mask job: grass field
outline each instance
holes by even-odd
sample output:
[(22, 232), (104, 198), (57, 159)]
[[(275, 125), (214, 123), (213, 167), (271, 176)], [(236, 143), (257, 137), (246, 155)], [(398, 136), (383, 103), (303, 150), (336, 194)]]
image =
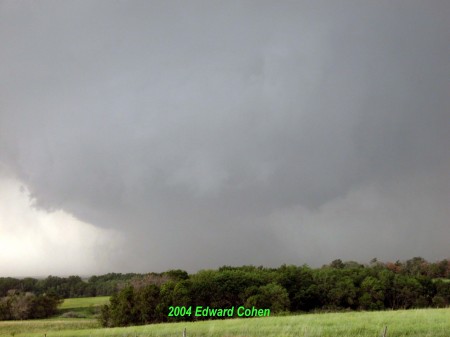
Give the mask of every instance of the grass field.
[[(100, 324), (96, 318), (97, 311), (101, 305), (109, 303), (109, 296), (103, 297), (75, 298), (65, 299), (63, 303), (59, 306), (57, 317), (49, 319), (20, 321), (0, 321), (0, 336), (29, 336), (34, 334), (36, 336), (42, 336), (46, 333), (58, 333), (62, 331), (68, 331), (99, 328)], [(75, 313), (79, 318), (73, 318), (63, 317), (69, 313)]]
[[(39, 336), (43, 337), (45, 333), (52, 336), (58, 336), (61, 331), (82, 331), (81, 329), (92, 329), (99, 328), (99, 322), (95, 319), (65, 318), (53, 318), (51, 319), (28, 320), (22, 321), (0, 321), (0, 336)], [(88, 335), (78, 334), (78, 336), (86, 336)]]
[(68, 313), (72, 313), (76, 314), (79, 318), (95, 318), (101, 306), (109, 303), (109, 296), (105, 296), (101, 297), (77, 298), (65, 299), (63, 303), (59, 307), (59, 311), (60, 315), (68, 315)]
[(97, 297), (77, 298), (73, 298), (65, 299), (63, 302), (59, 307), (61, 309), (67, 309), (80, 308), (94, 306), (99, 306), (110, 303), (109, 302), (109, 296), (101, 296)]
[[(384, 326), (388, 326), (387, 337), (450, 337), (450, 308), (446, 309), (429, 309), (374, 312), (357, 312), (310, 314), (289, 316), (207, 321), (200, 322), (160, 324), (122, 328), (99, 328), (95, 320), (89, 319), (56, 319), (16, 322), (0, 322), (0, 336), (35, 337), (39, 336), (56, 337), (129, 337), (142, 336), (155, 337), (182, 336), (183, 329), (187, 328), (187, 337), (281, 337), (334, 337), (338, 336), (353, 337), (381, 337)], [(70, 305), (70, 301), (65, 304)]]

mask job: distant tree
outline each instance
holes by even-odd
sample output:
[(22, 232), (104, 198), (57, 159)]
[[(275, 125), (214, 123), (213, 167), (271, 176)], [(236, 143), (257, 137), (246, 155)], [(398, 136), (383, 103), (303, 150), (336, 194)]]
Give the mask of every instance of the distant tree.
[(18, 290), (21, 288), (20, 284), (20, 280), (14, 278), (8, 277), (4, 278), (0, 278), (0, 297), (3, 297), (7, 295), (9, 290), (14, 290), (14, 289)]
[[(364, 268), (364, 265), (355, 261), (345, 261), (343, 264), (345, 269), (355, 269)], [(378, 264), (374, 264), (371, 266), (375, 266)]]
[(29, 318), (43, 318), (50, 317), (56, 314), (58, 305), (62, 303), (62, 300), (58, 296), (46, 295), (41, 295), (33, 297), (31, 312)]
[(160, 286), (159, 302), (156, 307), (155, 311), (156, 313), (156, 320), (159, 322), (178, 320), (178, 318), (170, 317), (168, 315), (169, 306), (173, 305), (173, 298), (174, 290), (177, 284), (177, 283), (173, 281), (169, 281)]
[(303, 266), (299, 267), (295, 266), (290, 266), (282, 265), (277, 271), (278, 275), (276, 281), (286, 289), (288, 293), (290, 302), (290, 311), (296, 311), (300, 310), (307, 311), (312, 309), (319, 305), (319, 296), (317, 286), (314, 281), (313, 272), (308, 266)]
[(157, 314), (156, 310), (159, 302), (160, 296), (160, 290), (158, 286), (153, 284), (150, 284), (139, 290), (135, 295), (136, 316), (137, 323), (146, 324), (157, 321)]
[(426, 260), (421, 257), (415, 257), (411, 259), (406, 261), (404, 271), (406, 273), (409, 275), (414, 276), (426, 275), (427, 273), (428, 264)]
[(123, 285), (126, 286), (128, 283), (136, 289), (140, 289), (145, 287), (149, 285), (154, 285), (158, 286), (158, 287), (167, 282), (171, 280), (170, 276), (164, 273), (160, 274), (156, 273), (148, 273), (148, 274), (136, 276), (127, 283)]
[(21, 280), (20, 281), (20, 290), (23, 292), (31, 292), (36, 293), (36, 287), (38, 280), (33, 278), (28, 277)]
[(13, 319), (19, 320), (23, 320), (31, 317), (31, 312), (35, 295), (31, 293), (18, 293), (13, 295), (11, 299), (11, 315)]
[(445, 298), (439, 295), (437, 295), (433, 297), (432, 302), (433, 306), (439, 308), (443, 308), (447, 306), (448, 304), (448, 303), (445, 299)]
[(264, 309), (270, 309), (274, 313), (280, 312), (288, 310), (289, 306), (289, 298), (288, 293), (285, 288), (278, 284), (274, 283), (271, 283), (266, 285), (259, 287), (257, 294), (252, 296), (248, 298), (245, 304), (248, 307), (253, 307)]
[(187, 307), (191, 305), (192, 303), (192, 298), (191, 291), (192, 283), (188, 280), (184, 280), (177, 283), (176, 284), (173, 290), (172, 297), (172, 305), (175, 306), (183, 306)]
[(369, 276), (364, 279), (361, 285), (360, 290), (361, 294), (359, 298), (359, 303), (361, 308), (367, 310), (379, 310), (384, 308), (384, 295), (385, 297), (383, 283), (378, 279), (375, 278), (375, 277)]
[(393, 282), (394, 302), (393, 309), (399, 309), (401, 308), (406, 309), (416, 306), (417, 300), (421, 297), (422, 291), (420, 283), (415, 278), (404, 275), (395, 275)]
[(100, 315), (98, 319), (102, 327), (109, 327), (113, 326), (113, 323), (111, 319), (111, 311), (110, 306), (105, 304), (101, 308)]
[(331, 268), (339, 269), (343, 269), (345, 266), (341, 259), (336, 259), (332, 261), (330, 265)]
[(450, 261), (449, 261), (446, 259), (443, 260), (437, 263), (437, 268), (438, 272), (437, 277), (442, 278), (450, 278)]
[(398, 260), (396, 263), (388, 262), (385, 264), (387, 269), (395, 273), (400, 273), (402, 269), (402, 266)]
[(56, 313), (57, 307), (61, 302), (61, 300), (54, 296), (38, 295), (28, 292), (26, 293), (14, 290), (15, 291), (10, 290), (7, 296), (0, 299), (0, 320), (4, 320), (15, 319), (19, 320), (39, 318), (47, 318)]
[(258, 274), (237, 269), (233, 270), (223, 270), (216, 273), (215, 274), (212, 280), (216, 291), (212, 299), (211, 305), (224, 308), (234, 306), (243, 305), (244, 303), (243, 293), (249, 287), (262, 285), (263, 283)]
[(436, 294), (432, 301), (434, 306), (446, 306), (450, 305), (450, 282), (448, 282), (444, 281), (440, 279), (435, 282), (436, 290)]
[(391, 269), (386, 268), (386, 269), (379, 271), (375, 278), (380, 282), (384, 295), (384, 307), (394, 309), (396, 301), (396, 291), (394, 287), (394, 282), (395, 274)]
[(328, 294), (329, 302), (332, 306), (336, 307), (349, 308), (354, 308), (356, 304), (357, 293), (357, 289), (354, 284), (352, 278), (346, 276), (343, 277), (339, 278)]
[(2, 297), (4, 298), (0, 298), (0, 321), (3, 320), (8, 320), (12, 319), (11, 312), (11, 301), (9, 297)]
[(164, 275), (168, 276), (171, 280), (175, 281), (179, 281), (186, 280), (189, 278), (189, 274), (186, 271), (178, 269), (176, 270), (170, 270), (163, 273)]
[(109, 318), (109, 322), (111, 326), (127, 326), (137, 322), (137, 312), (135, 303), (135, 299), (134, 288), (131, 286), (129, 286), (124, 288), (118, 293), (112, 296), (110, 300), (109, 312), (108, 314)]
[(193, 305), (198, 306), (206, 306), (211, 305), (218, 292), (217, 285), (214, 280), (214, 277), (216, 272), (212, 270), (204, 270), (200, 271), (191, 277), (192, 287), (192, 295)]

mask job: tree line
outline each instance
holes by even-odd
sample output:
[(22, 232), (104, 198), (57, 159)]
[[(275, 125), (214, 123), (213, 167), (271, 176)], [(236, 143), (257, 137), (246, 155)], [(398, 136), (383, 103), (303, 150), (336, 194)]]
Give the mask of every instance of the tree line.
[(0, 277), (0, 297), (5, 297), (10, 290), (16, 290), (22, 292), (31, 292), (37, 295), (44, 294), (51, 294), (61, 298), (87, 297), (104, 296), (109, 296), (116, 292), (120, 288), (121, 284), (128, 282), (133, 279), (143, 277), (143, 275), (134, 273), (123, 274), (119, 273), (111, 273), (99, 276), (92, 276), (87, 279), (83, 279), (79, 276), (60, 277), (56, 276), (50, 276), (41, 279), (28, 277), (24, 278)]
[(307, 266), (284, 265), (278, 268), (269, 268), (249, 266), (237, 267), (224, 266), (216, 270), (204, 270), (191, 275), (181, 271), (175, 271), (157, 276), (153, 275), (130, 282), (111, 297), (110, 305), (103, 306), (100, 319), (103, 326), (122, 326), (163, 322), (196, 320), (205, 318), (188, 315), (173, 317), (168, 316), (169, 307), (198, 307), (227, 308), (240, 306), (270, 309), (272, 313), (289, 312), (309, 312), (313, 311), (406, 309), (410, 308), (443, 307), (450, 305), (450, 263), (446, 260), (431, 264), (420, 258), (414, 258), (405, 262), (381, 263), (375, 259), (368, 265), (337, 260), (321, 268), (314, 269)]
[(100, 318), (103, 326), (120, 326), (158, 322), (200, 319), (192, 316), (178, 317), (168, 317), (169, 306), (197, 306), (223, 308), (242, 306), (272, 309), (271, 313), (284, 312), (307, 312), (319, 310), (373, 310), (427, 307), (442, 307), (450, 305), (450, 262), (446, 260), (430, 263), (418, 256), (410, 260), (384, 263), (374, 259), (367, 265), (336, 260), (319, 268), (311, 268), (306, 265), (301, 266), (285, 265), (278, 268), (270, 268), (250, 266), (235, 267), (225, 266), (215, 270), (203, 270), (191, 275), (182, 270), (172, 270), (161, 273), (135, 274), (112, 273), (83, 279), (78, 276), (61, 277), (49, 276), (43, 279), (29, 278), (0, 278), (0, 319), (18, 319), (47, 317), (54, 314), (58, 299), (71, 297), (112, 296), (110, 305), (103, 307)]

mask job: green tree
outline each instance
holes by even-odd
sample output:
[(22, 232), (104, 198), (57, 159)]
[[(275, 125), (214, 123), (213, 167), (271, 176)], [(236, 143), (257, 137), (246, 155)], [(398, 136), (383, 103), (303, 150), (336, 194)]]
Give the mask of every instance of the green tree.
[(332, 306), (337, 307), (347, 308), (351, 308), (355, 307), (357, 294), (357, 289), (352, 279), (348, 276), (344, 276), (338, 278), (335, 284), (331, 289), (328, 294), (329, 301)]
[(212, 305), (217, 297), (218, 291), (218, 285), (215, 281), (215, 276), (217, 272), (212, 270), (204, 270), (199, 272), (191, 277), (192, 285), (192, 295), (193, 305), (198, 306), (205, 306)]
[(4, 297), (0, 298), (0, 320), (8, 320), (12, 319), (11, 312), (11, 301), (9, 297)]
[(10, 304), (12, 318), (18, 320), (22, 320), (30, 318), (31, 314), (32, 306), (35, 295), (31, 293), (18, 293), (11, 296), (11, 306)]
[(157, 321), (162, 322), (175, 320), (168, 316), (168, 310), (169, 306), (173, 305), (173, 296), (174, 290), (177, 284), (177, 283), (173, 281), (169, 281), (161, 285), (160, 289), (159, 302), (157, 305), (155, 310), (157, 318)]
[(156, 309), (159, 302), (160, 295), (160, 291), (159, 287), (153, 284), (149, 284), (135, 293), (136, 300), (135, 307), (137, 317), (136, 318), (139, 323), (145, 324), (157, 321), (157, 314)]
[(113, 322), (111, 321), (110, 310), (110, 306), (105, 304), (101, 308), (100, 315), (98, 319), (102, 327), (109, 327), (113, 326)]
[(280, 312), (288, 310), (289, 306), (289, 296), (287, 290), (280, 285), (275, 283), (272, 283), (259, 287), (257, 294), (252, 296), (248, 298), (245, 304), (248, 307), (254, 307), (262, 309), (270, 309), (274, 313)]
[(336, 259), (331, 262), (330, 267), (336, 269), (343, 269), (345, 266), (341, 259)]
[(419, 282), (416, 278), (410, 276), (397, 274), (394, 278), (393, 285), (393, 291), (394, 303), (393, 308), (396, 309), (402, 308), (407, 309), (415, 306), (416, 302), (421, 296), (421, 286)]
[(131, 286), (127, 286), (121, 290), (118, 294), (112, 296), (110, 300), (110, 308), (109, 312), (110, 322), (111, 326), (126, 326), (131, 325), (138, 322), (137, 316), (137, 312), (135, 303), (135, 299), (134, 288)]
[(189, 274), (186, 271), (178, 269), (176, 270), (170, 270), (163, 273), (165, 275), (169, 276), (169, 278), (176, 282), (179, 281), (186, 280), (189, 278)]
[(384, 288), (382, 282), (374, 277), (369, 276), (364, 279), (361, 285), (360, 289), (361, 295), (359, 299), (359, 303), (361, 308), (367, 310), (379, 310), (384, 308)]
[(56, 314), (58, 305), (63, 301), (57, 296), (47, 295), (40, 295), (33, 298), (30, 318), (43, 318), (50, 317)]
[(313, 277), (313, 271), (307, 266), (298, 267), (296, 266), (290, 266), (282, 265), (277, 271), (278, 273), (277, 282), (285, 288), (289, 294), (290, 306), (290, 311), (297, 311), (299, 310), (308, 311), (313, 309), (319, 305), (319, 299), (317, 286)]

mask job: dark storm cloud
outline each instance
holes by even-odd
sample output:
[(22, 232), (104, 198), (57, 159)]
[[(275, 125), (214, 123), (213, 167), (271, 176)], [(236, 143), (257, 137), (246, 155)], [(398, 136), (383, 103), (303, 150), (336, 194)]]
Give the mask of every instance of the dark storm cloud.
[[(193, 269), (221, 264), (325, 263), (336, 255), (357, 259), (383, 255), (393, 259), (416, 252), (401, 233), (417, 231), (419, 239), (413, 238), (425, 244), (449, 235), (449, 228), (444, 224), (450, 213), (439, 206), (450, 197), (448, 166), (450, 164), (450, 112), (449, 87), (450, 6), (446, 2), (127, 2), (54, 3), (53, 2), (4, 2), (0, 5), (0, 162), (26, 183), (44, 209), (63, 209), (90, 224), (122, 231), (129, 245), (124, 247), (123, 261), (116, 262), (119, 269), (149, 270), (176, 267)], [(427, 258), (441, 258), (449, 254), (444, 241)], [(383, 250), (360, 237), (376, 237), (391, 243)], [(419, 240), (426, 222), (436, 229), (430, 238)], [(416, 205), (427, 204), (428, 219), (418, 219)], [(373, 199), (374, 209), (368, 210), (356, 201)], [(398, 205), (405, 211), (401, 215), (392, 215)], [(409, 190), (407, 182), (422, 188)], [(404, 194), (423, 192), (423, 196)]]

